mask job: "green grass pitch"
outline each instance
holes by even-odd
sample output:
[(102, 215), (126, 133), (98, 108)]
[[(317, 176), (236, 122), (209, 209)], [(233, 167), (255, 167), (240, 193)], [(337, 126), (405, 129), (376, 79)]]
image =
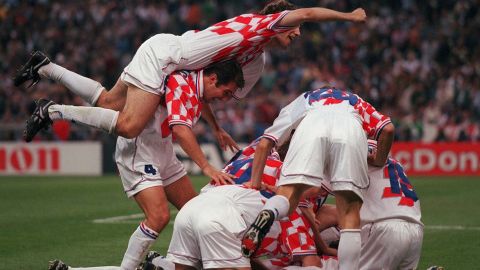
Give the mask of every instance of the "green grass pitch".
[[(103, 177), (0, 177), (0, 270), (24, 269), (28, 270), (47, 269), (48, 259), (59, 258), (73, 266), (86, 266), (119, 265), (129, 238), (141, 219), (138, 215), (140, 211), (133, 200), (127, 199), (123, 192), (119, 178), (115, 176)], [(448, 269), (478, 269), (480, 249), (480, 216), (478, 208), (480, 204), (480, 178), (445, 177), (435, 178), (413, 178), (412, 181), (422, 202), (423, 220), (426, 225), (423, 249), (419, 269), (425, 269), (431, 265), (441, 265)], [(161, 234), (154, 248), (165, 254), (172, 230), (171, 223)], [(205, 177), (192, 177), (197, 188), (207, 183)], [(107, 218), (123, 216), (112, 221)]]

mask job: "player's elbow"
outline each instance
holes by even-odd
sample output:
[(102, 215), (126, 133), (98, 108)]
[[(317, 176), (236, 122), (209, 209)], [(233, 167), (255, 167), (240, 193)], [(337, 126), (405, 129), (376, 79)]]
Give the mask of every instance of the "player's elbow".
[(395, 128), (393, 124), (391, 123), (387, 124), (382, 130), (382, 134), (387, 137), (393, 137), (395, 132)]
[(171, 127), (172, 133), (174, 137), (178, 140), (182, 140), (186, 131), (187, 128), (188, 130), (188, 127), (184, 125), (174, 125), (172, 126)]

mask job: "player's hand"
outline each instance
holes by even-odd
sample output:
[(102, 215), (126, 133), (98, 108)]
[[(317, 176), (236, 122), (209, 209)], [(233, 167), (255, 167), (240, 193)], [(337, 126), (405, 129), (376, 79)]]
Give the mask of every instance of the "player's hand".
[(217, 185), (223, 185), (234, 184), (234, 182), (235, 176), (227, 173), (222, 172), (216, 169), (210, 165), (208, 165), (202, 169), (202, 172), (207, 176)]
[(367, 16), (365, 10), (362, 8), (358, 8), (351, 12), (351, 21), (356, 22), (365, 22), (367, 18)]
[(235, 152), (241, 149), (239, 147), (237, 144), (233, 139), (224, 129), (221, 128), (216, 131), (214, 131), (214, 134), (218, 141), (220, 146), (223, 151), (226, 151), (228, 146), (230, 151)]

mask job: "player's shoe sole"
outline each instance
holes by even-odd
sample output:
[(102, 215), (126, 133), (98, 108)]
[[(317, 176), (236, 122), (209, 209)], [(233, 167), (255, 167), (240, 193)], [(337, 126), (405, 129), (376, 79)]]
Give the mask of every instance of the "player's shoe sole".
[(259, 247), (264, 238), (270, 229), (274, 221), (274, 215), (273, 211), (269, 210), (262, 210), (248, 230), (247, 230), (242, 239), (242, 244), (241, 248), (243, 256), (248, 258), (252, 256), (256, 251)]
[(174, 269), (175, 267), (173, 263), (172, 262), (168, 262), (165, 260), (158, 261), (157, 263), (164, 264), (163, 267), (154, 265), (153, 262), (154, 259), (159, 257), (163, 259), (165, 259), (165, 257), (155, 251), (149, 251), (146, 256), (144, 261), (141, 265), (137, 270), (165, 270)]
[(48, 270), (68, 270), (68, 266), (63, 262), (60, 260), (56, 259), (54, 260), (49, 262), (49, 266)]
[(35, 51), (37, 52), (33, 52), (29, 60), (18, 70), (13, 79), (15, 86), (19, 86), (27, 81), (32, 80), (31, 84), (28, 86), (29, 88), (33, 86), (41, 80), (40, 76), (37, 71), (43, 66), (51, 62), (48, 57), (40, 51)]
[(55, 103), (52, 101), (44, 99), (40, 99), (35, 101), (36, 107), (33, 113), (30, 117), (26, 122), (26, 125), (23, 133), (23, 137), (26, 142), (30, 142), (39, 131), (43, 129), (47, 129), (52, 123), (48, 113), (48, 108)]

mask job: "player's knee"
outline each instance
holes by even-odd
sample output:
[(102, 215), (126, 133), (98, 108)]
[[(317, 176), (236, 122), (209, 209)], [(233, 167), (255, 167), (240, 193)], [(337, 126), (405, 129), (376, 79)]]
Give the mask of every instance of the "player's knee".
[(152, 229), (157, 231), (158, 232), (162, 230), (168, 223), (170, 219), (170, 213), (167, 209), (166, 211), (153, 211), (150, 213), (146, 213), (146, 218), (148, 223), (152, 228)]
[(138, 136), (139, 136), (143, 129), (135, 120), (133, 117), (120, 113), (116, 124), (115, 129), (116, 134), (125, 138), (130, 139), (134, 138)]

